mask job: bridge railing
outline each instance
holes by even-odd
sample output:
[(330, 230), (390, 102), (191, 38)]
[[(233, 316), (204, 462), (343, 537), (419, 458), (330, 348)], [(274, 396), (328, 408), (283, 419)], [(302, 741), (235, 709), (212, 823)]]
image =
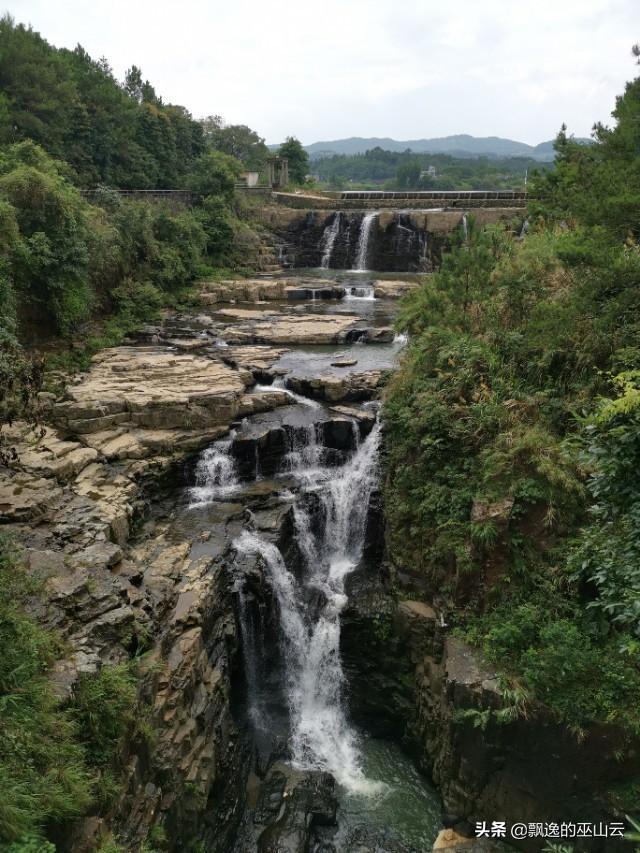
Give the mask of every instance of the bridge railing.
[(435, 199), (462, 200), (519, 200), (526, 201), (528, 196), (527, 191), (509, 190), (464, 190), (458, 191), (440, 190), (418, 191), (377, 191), (343, 191), (339, 193), (339, 198), (346, 200), (371, 199), (422, 199), (426, 200)]

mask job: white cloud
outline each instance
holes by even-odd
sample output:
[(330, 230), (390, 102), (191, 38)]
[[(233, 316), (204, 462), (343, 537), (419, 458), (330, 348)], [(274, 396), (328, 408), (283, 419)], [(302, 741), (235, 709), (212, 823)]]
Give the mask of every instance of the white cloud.
[(10, 11), (18, 21), (29, 22), (53, 44), (72, 47), (79, 42), (94, 56), (106, 55), (120, 78), (132, 62), (139, 66), (166, 100), (184, 104), (197, 116), (218, 112), (230, 121), (251, 124), (271, 142), (293, 133), (306, 142), (354, 135), (414, 138), (464, 132), (480, 135), (500, 135), (535, 143), (553, 137), (563, 120), (576, 135), (588, 135), (594, 120), (608, 121), (615, 97), (634, 73), (629, 47), (640, 35), (637, 26), (637, 0), (539, 0), (535, 4), (485, 0), (459, 0), (449, 4), (440, 0), (329, 0), (312, 4), (281, 0), (183, 0), (179, 4), (147, 0), (68, 0), (15, 0)]

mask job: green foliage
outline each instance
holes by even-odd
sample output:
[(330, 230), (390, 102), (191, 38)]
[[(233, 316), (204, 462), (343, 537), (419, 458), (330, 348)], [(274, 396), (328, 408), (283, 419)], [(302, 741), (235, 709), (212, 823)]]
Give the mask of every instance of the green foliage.
[(225, 125), (220, 116), (209, 116), (201, 121), (206, 144), (211, 148), (228, 155), (240, 161), (246, 170), (262, 172), (269, 154), (269, 150), (264, 139), (246, 125)]
[(415, 156), (410, 158), (403, 158), (403, 160), (397, 168), (395, 181), (398, 189), (416, 189), (420, 184), (421, 173), (422, 169), (420, 160)]
[(24, 836), (19, 840), (1, 847), (3, 853), (56, 853), (56, 849), (55, 845), (40, 837), (31, 835), (29, 836)]
[(548, 220), (576, 219), (587, 225), (605, 227), (615, 238), (637, 240), (640, 235), (640, 124), (640, 77), (627, 84), (623, 95), (619, 96), (612, 114), (617, 124), (612, 128), (597, 124), (594, 133), (595, 141), (593, 145), (581, 145), (568, 138), (564, 126), (556, 139), (557, 168), (533, 181), (530, 188), (536, 199), (534, 212)]
[(24, 601), (33, 589), (4, 536), (0, 541), (0, 646), (3, 650), (0, 662), (0, 841), (19, 843), (15, 851), (44, 850), (48, 848), (40, 841), (39, 831), (46, 821), (75, 817), (83, 813), (91, 802), (91, 784), (75, 722), (56, 702), (47, 681), (47, 672), (57, 651), (54, 639), (24, 613)]
[(595, 410), (583, 423), (581, 462), (589, 473), (587, 485), (592, 501), (589, 508), (590, 524), (581, 530), (568, 563), (576, 578), (580, 579), (592, 589), (595, 595), (588, 607), (601, 613), (617, 626), (640, 636), (640, 485), (638, 477), (640, 466), (640, 390), (637, 385), (640, 372), (632, 371), (616, 376), (615, 385), (620, 389), (620, 397), (600, 401)]
[(134, 727), (136, 719), (135, 712), (137, 685), (136, 675), (130, 664), (120, 664), (101, 668), (96, 675), (82, 675), (79, 680), (71, 707), (71, 716), (75, 720), (80, 737), (84, 745), (87, 759), (92, 766), (102, 768), (112, 765), (116, 762), (124, 737)]
[(48, 679), (49, 668), (62, 650), (56, 637), (42, 628), (24, 612), (25, 601), (38, 593), (38, 583), (25, 573), (6, 537), (0, 537), (0, 647), (4, 650), (0, 660), (0, 842), (1, 849), (18, 853), (47, 853), (56, 849), (42, 835), (46, 825), (82, 816), (94, 802), (108, 804), (120, 791), (120, 754), (125, 736), (134, 736), (145, 729), (145, 712), (137, 707), (137, 676), (132, 664), (105, 666), (97, 674), (81, 676), (74, 697), (65, 707), (52, 694)]
[(230, 204), (233, 197), (235, 184), (242, 170), (240, 162), (233, 157), (218, 151), (211, 150), (200, 156), (193, 164), (185, 182), (186, 187), (194, 193), (202, 197), (218, 196)]
[(384, 411), (388, 448), (385, 486), (391, 551), (399, 566), (422, 573), (435, 592), (448, 598), (456, 622), (512, 686), (545, 705), (577, 732), (596, 722), (614, 723), (638, 735), (640, 589), (640, 346), (640, 250), (636, 242), (640, 185), (637, 181), (639, 90), (636, 80), (617, 102), (615, 129), (598, 128), (594, 146), (581, 146), (560, 134), (557, 167), (536, 180), (531, 218), (536, 223), (523, 241), (498, 228), (479, 232), (473, 225), (436, 272), (406, 301), (398, 324), (411, 335), (407, 356), (388, 388)]
[(432, 190), (459, 190), (524, 189), (524, 175), (536, 169), (544, 169), (548, 166), (534, 159), (523, 157), (493, 158), (481, 157), (456, 157), (445, 154), (424, 154), (411, 151), (393, 152), (377, 147), (362, 154), (350, 155), (335, 155), (312, 160), (308, 170), (333, 189), (342, 189), (346, 187), (398, 190), (405, 189)]
[(0, 197), (11, 206), (19, 233), (12, 241), (9, 263), (16, 292), (31, 308), (37, 306), (40, 316), (52, 315), (57, 331), (68, 333), (87, 317), (92, 303), (92, 295), (89, 280), (89, 230), (85, 214), (87, 206), (78, 193), (61, 174), (56, 164), (31, 142), (24, 142), (10, 148), (0, 156)]
[(281, 144), (277, 154), (288, 159), (288, 168), (290, 181), (295, 184), (304, 184), (309, 170), (309, 160), (308, 155), (300, 142), (294, 137), (290, 136)]
[(0, 91), (4, 94), (0, 106), (0, 141), (8, 143), (29, 139), (39, 144), (51, 155), (69, 163), (71, 173), (83, 187), (106, 183), (123, 189), (172, 188), (181, 185), (189, 166), (205, 149), (202, 127), (183, 107), (164, 104), (137, 66), (130, 68), (121, 87), (105, 59), (94, 61), (80, 45), (72, 51), (52, 47), (37, 33), (6, 16), (0, 20)]
[(0, 157), (0, 293), (3, 297), (0, 309), (0, 375), (4, 375), (0, 403), (7, 411), (5, 421), (16, 415), (20, 394), (27, 386), (29, 366), (17, 347), (17, 336), (57, 334), (70, 337), (78, 333), (84, 322), (97, 314), (109, 314), (101, 340), (90, 341), (89, 349), (95, 351), (96, 344), (115, 344), (139, 324), (151, 320), (163, 305), (172, 304), (209, 264), (233, 262), (235, 234), (240, 227), (229, 204), (238, 165), (227, 156), (211, 151), (200, 164), (213, 166), (207, 174), (209, 192), (217, 189), (220, 194), (204, 196), (197, 208), (175, 212), (144, 202), (124, 200), (104, 187), (96, 193), (90, 205), (63, 175), (63, 167), (30, 141), (7, 147)]
[(576, 602), (571, 602), (556, 593), (556, 605), (550, 604), (550, 597), (539, 590), (529, 595), (529, 601), (514, 606), (513, 602), (499, 605), (489, 613), (471, 620), (466, 637), (481, 647), (486, 658), (516, 677), (530, 695), (534, 696), (556, 712), (558, 717), (579, 730), (596, 721), (621, 724), (636, 734), (640, 733), (640, 717), (634, 698), (640, 689), (640, 676), (633, 655), (620, 653), (619, 638), (604, 639), (590, 622), (584, 618)]

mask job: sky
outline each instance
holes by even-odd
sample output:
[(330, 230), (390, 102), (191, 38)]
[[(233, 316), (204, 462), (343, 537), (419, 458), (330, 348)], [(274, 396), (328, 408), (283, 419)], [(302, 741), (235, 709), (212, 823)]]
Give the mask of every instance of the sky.
[(564, 121), (575, 136), (589, 136), (594, 121), (609, 122), (615, 98), (638, 70), (629, 54), (632, 44), (640, 40), (639, 0), (538, 0), (534, 3), (503, 0), (274, 0), (96, 0), (14, 0), (5, 8), (18, 22), (29, 23), (53, 45), (73, 48), (78, 42), (95, 58), (106, 55), (119, 80), (130, 65), (137, 64), (166, 102), (184, 104), (196, 118), (217, 113), (229, 123), (247, 124), (273, 144), (292, 134), (304, 143), (353, 136), (378, 136), (404, 140), (464, 133), (501, 136), (533, 144), (553, 138)]

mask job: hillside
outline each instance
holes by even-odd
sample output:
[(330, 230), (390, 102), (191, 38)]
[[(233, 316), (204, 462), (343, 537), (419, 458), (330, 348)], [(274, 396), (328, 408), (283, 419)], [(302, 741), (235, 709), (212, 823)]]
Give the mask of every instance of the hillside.
[[(376, 138), (353, 137), (336, 140), (315, 142), (305, 147), (311, 159), (316, 159), (337, 154), (353, 155), (377, 148), (389, 151), (400, 152), (409, 149), (416, 153), (444, 153), (462, 157), (473, 157), (482, 156), (495, 157), (526, 156), (541, 161), (554, 160), (553, 141), (546, 141), (534, 146), (513, 140), (496, 137), (475, 137), (466, 133), (444, 137), (409, 140), (395, 140), (391, 138)], [(580, 138), (575, 141), (586, 143), (590, 140)]]

